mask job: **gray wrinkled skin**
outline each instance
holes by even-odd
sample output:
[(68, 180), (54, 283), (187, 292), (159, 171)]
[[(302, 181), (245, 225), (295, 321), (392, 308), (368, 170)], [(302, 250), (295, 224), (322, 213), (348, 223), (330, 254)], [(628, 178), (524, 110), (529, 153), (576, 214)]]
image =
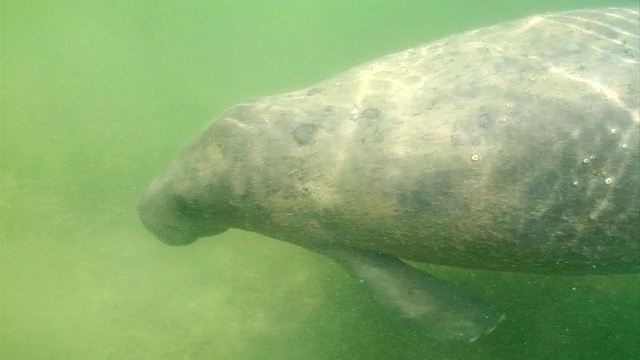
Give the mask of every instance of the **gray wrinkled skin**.
[[(352, 249), (357, 259), (362, 250), (415, 261), (471, 268), (555, 274), (601, 274), (638, 272), (640, 261), (640, 187), (638, 10), (631, 7), (546, 14), (468, 32), (378, 59), (302, 90), (263, 98), (228, 109), (188, 146), (146, 190), (138, 208), (144, 225), (162, 241), (179, 246), (233, 227), (256, 232), (327, 254), (335, 247)], [(358, 274), (358, 262), (340, 260), (353, 273)]]

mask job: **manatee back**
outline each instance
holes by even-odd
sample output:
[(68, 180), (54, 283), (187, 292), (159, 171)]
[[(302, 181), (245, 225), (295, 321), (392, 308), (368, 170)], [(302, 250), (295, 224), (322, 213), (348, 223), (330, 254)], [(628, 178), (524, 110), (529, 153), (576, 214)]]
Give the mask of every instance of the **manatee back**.
[(251, 197), (245, 209), (253, 219), (245, 228), (307, 246), (334, 242), (381, 251), (412, 260), (478, 268), (556, 273), (638, 272), (640, 195), (638, 85), (638, 9), (581, 10), (543, 15), (465, 33), (379, 59), (301, 91), (265, 98), (229, 110), (216, 124), (226, 139), (234, 139), (228, 150), (244, 162), (243, 191), (250, 187)]

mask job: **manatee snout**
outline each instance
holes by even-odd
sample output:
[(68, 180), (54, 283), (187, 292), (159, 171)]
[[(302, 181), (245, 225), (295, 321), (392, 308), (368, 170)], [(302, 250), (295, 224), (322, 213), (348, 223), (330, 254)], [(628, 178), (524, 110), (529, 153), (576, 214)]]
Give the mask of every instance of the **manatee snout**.
[(138, 209), (139, 216), (144, 226), (163, 243), (174, 246), (185, 245), (195, 242), (199, 237), (212, 236), (224, 232), (227, 228), (212, 226), (213, 217), (202, 212), (188, 197), (170, 190), (170, 186), (162, 183), (162, 179), (156, 179), (144, 192), (139, 202)]
[(185, 245), (196, 241), (198, 237), (193, 231), (175, 219), (176, 209), (175, 202), (169, 197), (159, 192), (155, 192), (148, 188), (142, 196), (138, 206), (138, 210), (139, 216), (144, 226), (161, 241), (169, 245)]

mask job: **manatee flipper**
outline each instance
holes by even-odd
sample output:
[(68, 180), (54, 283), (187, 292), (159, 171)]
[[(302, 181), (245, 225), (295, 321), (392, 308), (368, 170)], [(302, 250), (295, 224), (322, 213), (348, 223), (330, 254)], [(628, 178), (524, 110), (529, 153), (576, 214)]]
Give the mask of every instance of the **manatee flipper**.
[(439, 339), (472, 342), (482, 335), (492, 331), (500, 321), (504, 319), (504, 314), (482, 299), (459, 286), (434, 277), (411, 266), (395, 257), (373, 251), (357, 249), (341, 246), (313, 248), (313, 250), (329, 257), (341, 264), (354, 277), (360, 281), (379, 302), (382, 306), (398, 317), (407, 319), (412, 325), (416, 325), (429, 336)]

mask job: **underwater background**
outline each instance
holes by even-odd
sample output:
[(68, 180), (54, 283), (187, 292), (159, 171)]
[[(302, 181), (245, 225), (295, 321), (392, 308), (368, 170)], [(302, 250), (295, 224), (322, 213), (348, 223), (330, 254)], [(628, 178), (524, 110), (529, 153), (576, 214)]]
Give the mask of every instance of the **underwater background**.
[(3, 0), (1, 6), (0, 47), (0, 359), (576, 359), (640, 359), (640, 291), (638, 274), (582, 277), (526, 275), (421, 265), (426, 270), (476, 289), (507, 312), (507, 319), (491, 334), (472, 344), (440, 343), (386, 322), (374, 303), (336, 262), (295, 246), (255, 234), (235, 230), (182, 247), (164, 246), (142, 227), (135, 210), (140, 193), (185, 143), (227, 107), (260, 96), (296, 90), (375, 58), (456, 33), (541, 12), (600, 6), (634, 5), (637, 1), (573, 0), (505, 1), (384, 0), (166, 1), (39, 1)]

